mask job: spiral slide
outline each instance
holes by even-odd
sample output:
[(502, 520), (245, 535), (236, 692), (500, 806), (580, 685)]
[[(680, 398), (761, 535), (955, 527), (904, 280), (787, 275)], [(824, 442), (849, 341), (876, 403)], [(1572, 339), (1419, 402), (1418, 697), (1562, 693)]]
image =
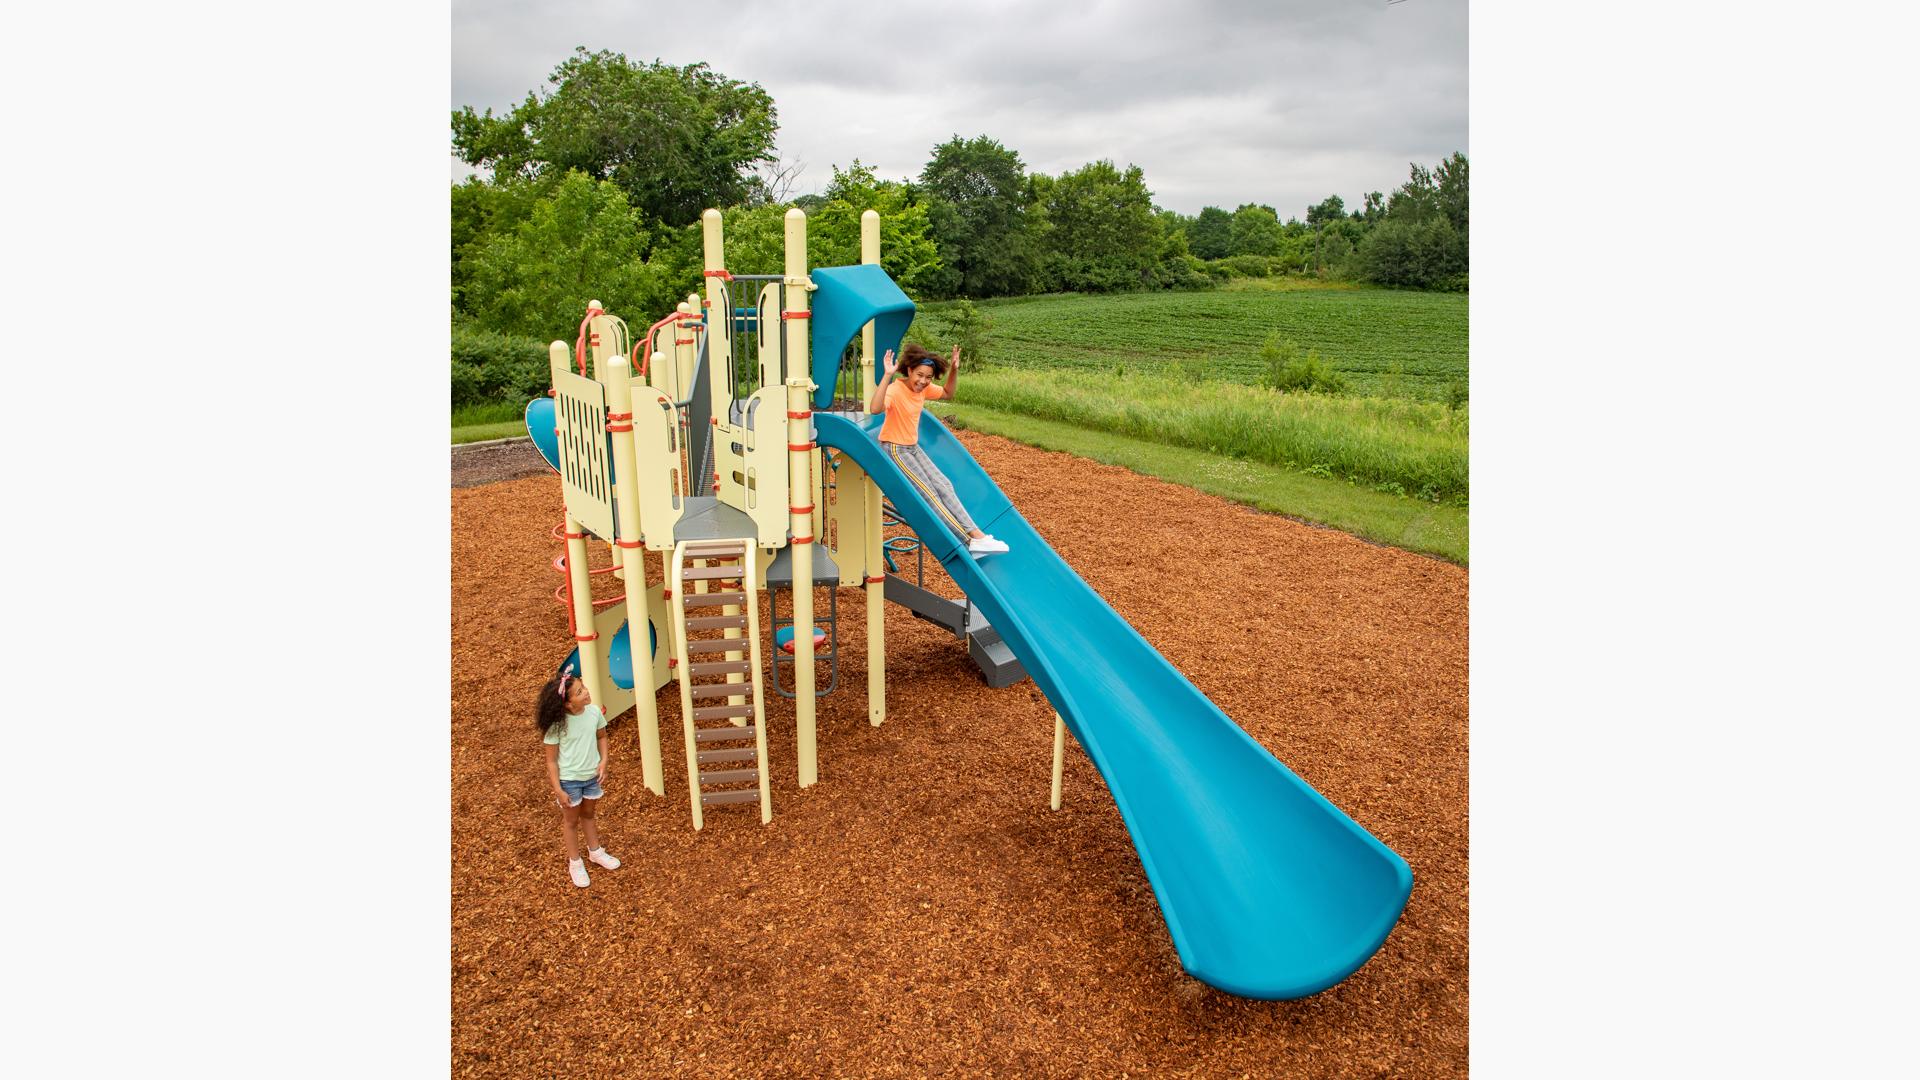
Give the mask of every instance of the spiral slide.
[(929, 412), (919, 421), (920, 446), (948, 477), (980, 528), (1010, 544), (1010, 552), (976, 557), (941, 522), (875, 440), (881, 418), (815, 412), (819, 444), (847, 454), (866, 470), (1016, 654), (1103, 776), (1125, 822), (1186, 972), (1215, 987), (1251, 999), (1292, 999), (1322, 991), (1355, 971), (1381, 947), (1409, 898), (1413, 874), (1404, 860), (1295, 775), (1220, 710), (1136, 632), (1043, 541), (953, 435)]

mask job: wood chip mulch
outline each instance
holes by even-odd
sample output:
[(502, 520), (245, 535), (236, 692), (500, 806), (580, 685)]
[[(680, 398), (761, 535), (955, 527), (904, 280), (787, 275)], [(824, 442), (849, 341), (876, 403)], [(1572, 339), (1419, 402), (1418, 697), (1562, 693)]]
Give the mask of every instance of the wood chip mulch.
[(767, 695), (775, 820), (762, 827), (754, 805), (709, 807), (704, 831), (690, 828), (677, 692), (659, 694), (667, 797), (643, 789), (631, 713), (615, 721), (602, 833), (624, 865), (579, 890), (569, 884), (530, 699), (570, 647), (551, 530), (563, 513), (558, 478), (549, 473), (452, 490), (452, 803), (451, 1072), (458, 1076), (1122, 1076), (1455, 1077), (1468, 1073), (1468, 573), (1462, 568), (1270, 515), (1124, 470), (973, 433), (959, 435), (1043, 536), (1122, 615), (1261, 744), (1411, 863), (1416, 880), (1409, 906), (1379, 953), (1342, 984), (1299, 1002), (1259, 1002), (1228, 996), (1184, 975), (1125, 828), (1098, 774), (1069, 738), (1063, 811), (1048, 811), (1052, 711), (1030, 681), (990, 690), (951, 634), (888, 606), (888, 720), (867, 724), (863, 594), (843, 590), (841, 689), (819, 701), (820, 784), (796, 788), (791, 700)]

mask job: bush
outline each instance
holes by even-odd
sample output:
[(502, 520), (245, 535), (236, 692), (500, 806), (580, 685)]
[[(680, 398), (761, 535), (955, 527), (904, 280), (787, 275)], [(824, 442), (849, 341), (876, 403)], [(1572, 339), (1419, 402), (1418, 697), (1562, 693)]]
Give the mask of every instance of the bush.
[(1233, 271), (1235, 276), (1259, 278), (1264, 278), (1270, 275), (1272, 265), (1267, 255), (1235, 255), (1221, 261)]
[(551, 382), (548, 364), (547, 344), (538, 339), (494, 332), (465, 325), (455, 325), (451, 338), (451, 405), (456, 408), (491, 402), (520, 402), (545, 394)]
[(953, 335), (962, 352), (962, 364), (976, 370), (984, 370), (989, 366), (987, 348), (992, 319), (982, 313), (970, 300), (962, 299), (955, 303), (947, 313), (947, 321)]
[(1302, 354), (1295, 342), (1279, 342), (1277, 334), (1271, 334), (1263, 344), (1260, 355), (1265, 369), (1264, 384), (1284, 392), (1298, 392), (1340, 394), (1347, 390), (1347, 381), (1314, 351), (1310, 350)]

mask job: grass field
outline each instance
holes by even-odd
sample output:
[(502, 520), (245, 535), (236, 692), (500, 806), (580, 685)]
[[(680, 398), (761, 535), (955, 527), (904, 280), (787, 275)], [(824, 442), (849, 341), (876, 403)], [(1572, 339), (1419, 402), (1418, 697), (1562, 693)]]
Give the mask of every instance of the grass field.
[[(1107, 372), (1157, 368), (1207, 372), (1211, 378), (1252, 382), (1261, 371), (1260, 346), (1270, 333), (1317, 352), (1348, 380), (1354, 394), (1444, 401), (1449, 385), (1468, 377), (1468, 296), (1324, 284), (1296, 279), (1248, 279), (1214, 292), (1095, 295), (1066, 294), (979, 302), (976, 306), (989, 320), (987, 366), (1027, 369), (1060, 368)], [(922, 317), (929, 331), (943, 342), (950, 342), (949, 304), (929, 304)]]
[(1469, 562), (1468, 509), (1381, 493), (1340, 480), (1089, 429), (1070, 424), (997, 411), (961, 400), (950, 406), (935, 404), (929, 408), (954, 426), (1005, 437), (1029, 445), (1116, 465), (1260, 509), (1324, 525), (1376, 542), (1449, 560), (1464, 566)]
[(1191, 381), (1161, 370), (1133, 370), (1118, 374), (1066, 369), (1017, 370), (996, 368), (963, 377), (958, 400), (1002, 412), (1073, 424), (1088, 429), (1297, 470), (1315, 476), (1349, 481), (1386, 493), (1464, 506), (1468, 497), (1468, 410), (1406, 399), (1292, 394), (1236, 383)]

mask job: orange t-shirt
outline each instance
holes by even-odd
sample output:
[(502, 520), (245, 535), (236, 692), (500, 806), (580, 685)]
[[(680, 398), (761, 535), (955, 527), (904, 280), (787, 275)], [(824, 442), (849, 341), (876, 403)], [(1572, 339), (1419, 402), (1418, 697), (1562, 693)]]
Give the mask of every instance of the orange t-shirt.
[(917, 444), (918, 423), (926, 402), (943, 398), (946, 390), (940, 385), (930, 383), (924, 393), (915, 393), (905, 382), (897, 380), (888, 386), (884, 403), (885, 417), (878, 441), (902, 444)]

